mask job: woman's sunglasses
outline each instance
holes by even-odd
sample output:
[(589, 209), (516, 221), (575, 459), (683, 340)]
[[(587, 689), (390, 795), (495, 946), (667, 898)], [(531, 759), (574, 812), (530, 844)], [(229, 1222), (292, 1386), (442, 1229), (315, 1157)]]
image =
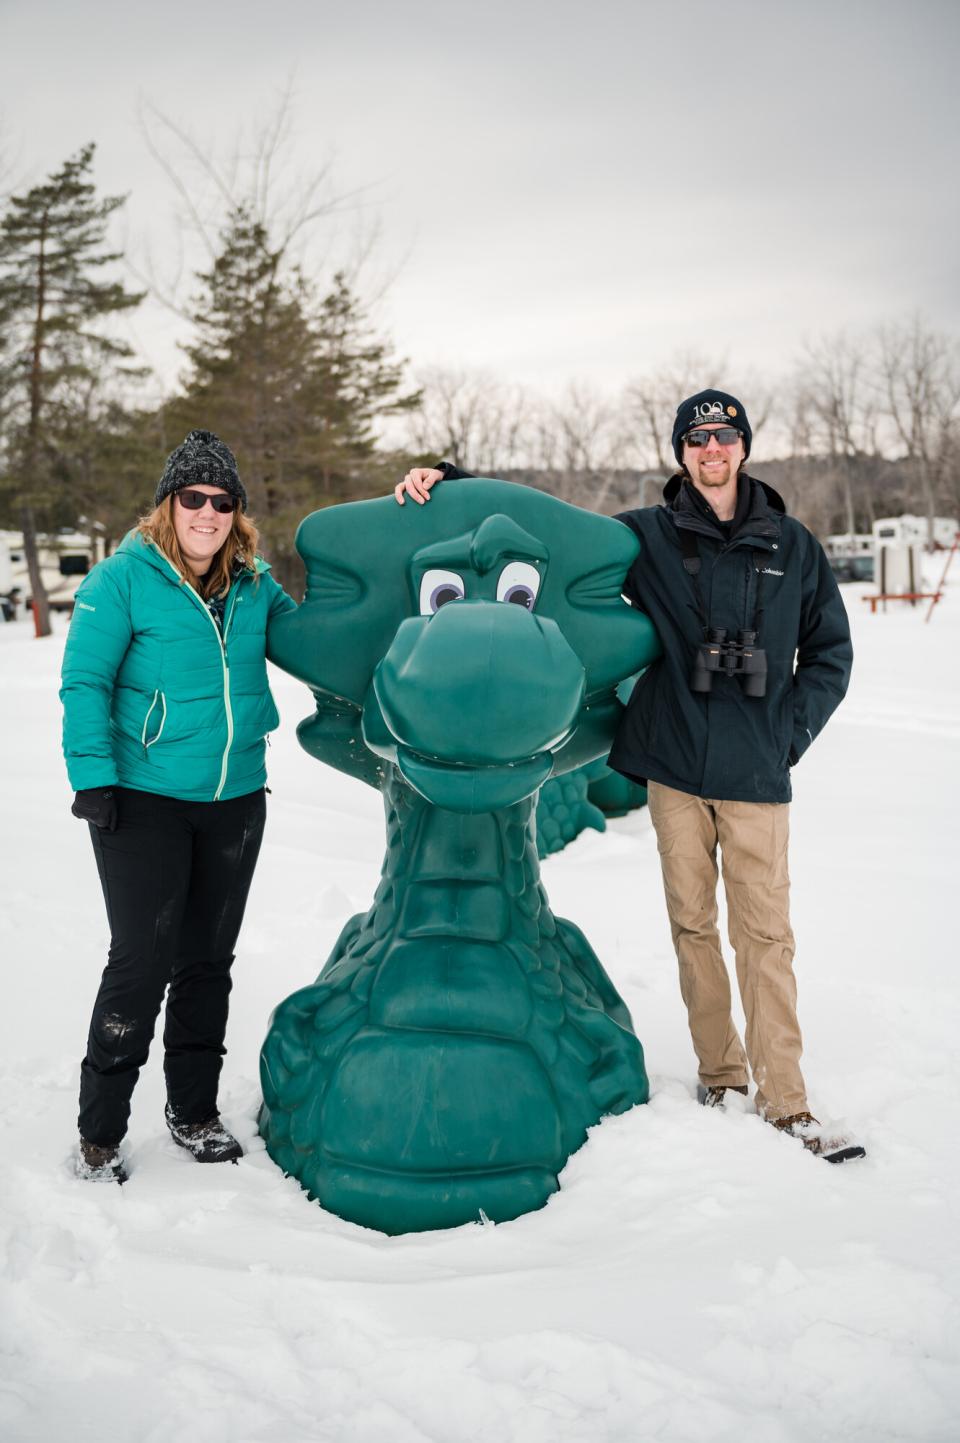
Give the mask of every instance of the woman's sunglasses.
[(235, 511), (237, 504), (236, 498), (225, 493), (220, 493), (212, 496), (200, 491), (189, 489), (182, 489), (176, 493), (180, 505), (186, 510), (201, 510), (208, 501), (215, 511), (222, 514), (227, 514)]
[(716, 429), (694, 429), (683, 436), (684, 443), (694, 448), (700, 448), (708, 445), (711, 438), (724, 446), (732, 445), (741, 439), (741, 433), (732, 427), (720, 427)]

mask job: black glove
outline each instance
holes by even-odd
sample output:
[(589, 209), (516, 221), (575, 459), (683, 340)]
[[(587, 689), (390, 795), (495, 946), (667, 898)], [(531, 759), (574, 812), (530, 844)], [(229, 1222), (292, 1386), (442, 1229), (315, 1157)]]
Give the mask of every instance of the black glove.
[(76, 817), (89, 822), (99, 828), (112, 832), (116, 830), (118, 818), (116, 791), (112, 788), (91, 788), (78, 791), (71, 808), (72, 814)]

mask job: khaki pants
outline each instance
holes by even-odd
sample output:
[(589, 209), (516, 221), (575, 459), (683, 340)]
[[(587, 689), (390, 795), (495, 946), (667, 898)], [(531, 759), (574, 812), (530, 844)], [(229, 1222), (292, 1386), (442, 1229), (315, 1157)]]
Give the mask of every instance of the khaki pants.
[[(789, 921), (788, 805), (704, 800), (651, 781), (647, 795), (657, 837), (671, 929), (679, 963), (680, 983), (703, 1084), (741, 1086), (748, 1082), (747, 1058), (757, 1087), (756, 1106), (768, 1119), (788, 1116), (807, 1109), (804, 1083), (799, 1064), (803, 1044), (796, 1016), (796, 985), (792, 967), (795, 944)], [(717, 846), (721, 853), (730, 937), (746, 1021), (746, 1054), (732, 1019), (730, 985), (717, 927)]]

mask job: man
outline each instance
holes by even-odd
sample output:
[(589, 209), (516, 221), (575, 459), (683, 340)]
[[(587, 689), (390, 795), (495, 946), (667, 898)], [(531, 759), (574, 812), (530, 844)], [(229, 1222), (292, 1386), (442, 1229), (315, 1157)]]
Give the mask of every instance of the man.
[[(624, 595), (652, 619), (662, 640), (663, 656), (640, 678), (621, 722), (610, 757), (611, 768), (648, 783), (650, 813), (656, 831), (670, 923), (699, 1071), (699, 1101), (722, 1109), (728, 1092), (748, 1093), (748, 1059), (760, 1115), (832, 1163), (865, 1156), (863, 1147), (825, 1132), (809, 1111), (799, 1060), (803, 1044), (797, 1019), (787, 857), (790, 773), (846, 692), (853, 655), (846, 612), (824, 552), (811, 533), (787, 514), (780, 496), (744, 470), (753, 434), (742, 403), (724, 391), (704, 390), (680, 403), (673, 430), (673, 449), (681, 470), (666, 483), (663, 505), (626, 512), (618, 517), (638, 535), (642, 549), (626, 580)], [(730, 986), (717, 928), (717, 851), (721, 853), (731, 938), (746, 1021), (745, 1049), (732, 1020)], [(435, 481), (467, 474), (445, 463), (440, 469), (414, 470), (396, 490), (423, 503)]]

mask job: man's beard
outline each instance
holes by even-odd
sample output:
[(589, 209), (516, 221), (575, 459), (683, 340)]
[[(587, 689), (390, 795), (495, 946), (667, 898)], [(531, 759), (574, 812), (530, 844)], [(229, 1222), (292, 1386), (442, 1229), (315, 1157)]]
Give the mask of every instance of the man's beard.
[(734, 473), (729, 462), (724, 462), (722, 467), (705, 471), (702, 466), (698, 468), (698, 478), (702, 484), (719, 487), (727, 484)]

